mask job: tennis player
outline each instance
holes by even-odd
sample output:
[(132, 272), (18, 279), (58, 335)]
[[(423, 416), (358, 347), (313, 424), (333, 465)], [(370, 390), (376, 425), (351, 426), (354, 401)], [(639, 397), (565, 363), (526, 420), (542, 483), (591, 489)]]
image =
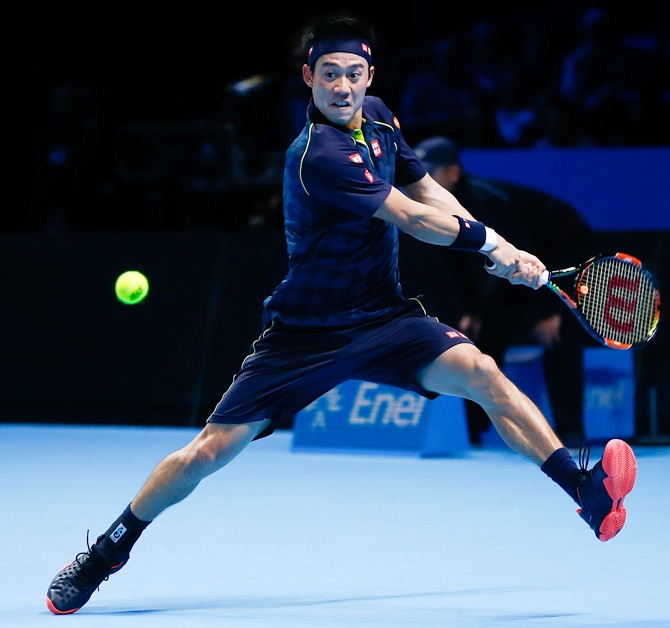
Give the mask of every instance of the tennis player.
[(470, 252), (495, 262), (494, 276), (536, 290), (545, 266), (536, 256), (518, 249), (476, 219), (433, 179), (405, 141), (396, 118), (380, 99), (365, 95), (374, 78), (373, 53), (376, 44), (375, 29), (354, 15), (322, 18), (306, 28), (303, 40), (307, 59), (301, 75), (312, 92), (304, 128), (286, 152), (284, 183), (284, 215), (289, 264), (287, 276), (264, 302), (264, 330), (201, 431), (190, 443), (161, 461), (117, 520), (71, 563), (56, 574), (47, 591), (47, 607), (55, 614), (71, 614), (82, 607), (101, 583), (127, 563), (131, 549), (147, 526), (164, 510), (186, 498), (204, 478), (225, 466), (255, 439), (265, 437), (321, 395), (346, 380), (359, 379), (395, 386), (432, 398), (442, 394), (457, 395), (480, 403), (509, 447), (536, 464), (576, 502), (580, 514), (602, 542), (613, 538), (625, 523), (626, 512), (621, 503), (635, 482), (636, 466), (633, 450), (620, 439), (607, 443), (602, 460), (587, 472), (588, 455), (581, 455), (579, 467), (534, 404), (464, 334), (428, 315), (420, 299), (403, 295), (398, 272), (398, 228), (426, 243)]

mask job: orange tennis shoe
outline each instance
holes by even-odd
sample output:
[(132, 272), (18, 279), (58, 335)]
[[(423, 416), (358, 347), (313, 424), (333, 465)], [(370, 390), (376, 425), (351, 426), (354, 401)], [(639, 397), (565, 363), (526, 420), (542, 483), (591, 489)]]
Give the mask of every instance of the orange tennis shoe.
[(636, 481), (637, 466), (635, 456), (630, 446), (621, 439), (613, 439), (606, 444), (602, 458), (592, 469), (587, 471), (590, 453), (589, 445), (581, 446), (579, 454), (579, 462), (582, 473), (582, 479), (577, 491), (581, 508), (576, 511), (591, 527), (600, 541), (608, 541), (619, 533), (626, 521), (626, 510), (623, 505), (624, 497), (630, 493)]

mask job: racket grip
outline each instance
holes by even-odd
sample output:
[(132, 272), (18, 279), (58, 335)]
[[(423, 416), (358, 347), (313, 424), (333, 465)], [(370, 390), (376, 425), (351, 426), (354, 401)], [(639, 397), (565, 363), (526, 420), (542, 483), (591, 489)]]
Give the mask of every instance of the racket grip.
[[(547, 284), (550, 279), (550, 271), (544, 270), (540, 276), (540, 280), (543, 285)], [(489, 270), (494, 270), (497, 264), (488, 257), (485, 261), (485, 268)]]

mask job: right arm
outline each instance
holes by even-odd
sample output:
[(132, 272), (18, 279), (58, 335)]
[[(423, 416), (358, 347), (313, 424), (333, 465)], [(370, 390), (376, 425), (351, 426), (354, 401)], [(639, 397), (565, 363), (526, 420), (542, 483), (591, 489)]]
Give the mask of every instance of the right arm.
[[(461, 228), (459, 221), (454, 215), (471, 220), (476, 220), (456, 199), (455, 197), (426, 174), (421, 180), (406, 187), (404, 193), (394, 187), (384, 202), (375, 213), (374, 217), (387, 221), (409, 235), (427, 243), (448, 247), (456, 241)], [(541, 286), (539, 277), (545, 267), (537, 257), (518, 249), (506, 241), (501, 235), (497, 233), (497, 245), (492, 249), (484, 254), (496, 264), (494, 270), (488, 270), (491, 274), (506, 279), (514, 284), (523, 284), (535, 289)]]

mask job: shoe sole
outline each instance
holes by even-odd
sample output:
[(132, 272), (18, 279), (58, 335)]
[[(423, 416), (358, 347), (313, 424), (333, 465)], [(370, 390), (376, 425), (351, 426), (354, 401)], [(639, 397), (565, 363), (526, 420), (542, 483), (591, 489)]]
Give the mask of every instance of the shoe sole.
[[(46, 604), (49, 610), (54, 614), (59, 615), (72, 614), (81, 609), (81, 607), (63, 611), (54, 606), (53, 602), (51, 600), (47, 594), (46, 599)], [(68, 567), (74, 563), (68, 563), (58, 572), (59, 574)]]
[(598, 537), (600, 541), (605, 542), (617, 535), (624, 525), (626, 520), (626, 510), (623, 504), (624, 497), (631, 492), (636, 480), (637, 465), (634, 453), (628, 444), (618, 439), (613, 439), (608, 442), (605, 448), (602, 459), (602, 467), (607, 475), (603, 483), (612, 501), (611, 511), (605, 516), (598, 530)]
[(63, 611), (56, 608), (48, 597), (46, 599), (46, 604), (48, 608), (53, 614), (57, 615), (61, 615), (72, 614), (80, 610), (81, 607), (69, 610)]

